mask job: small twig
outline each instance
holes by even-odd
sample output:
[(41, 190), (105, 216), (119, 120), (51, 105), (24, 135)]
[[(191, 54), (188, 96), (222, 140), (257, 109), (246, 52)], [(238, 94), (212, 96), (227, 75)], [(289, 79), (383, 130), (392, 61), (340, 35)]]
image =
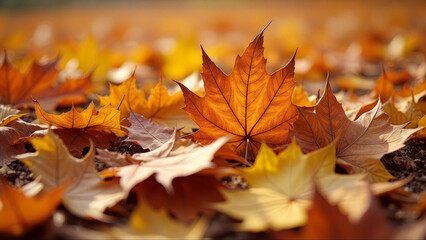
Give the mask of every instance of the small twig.
[(248, 162), (247, 157), (248, 159), (248, 149), (249, 141), (250, 141), (247, 137), (246, 141), (245, 152), (245, 162), (247, 163)]

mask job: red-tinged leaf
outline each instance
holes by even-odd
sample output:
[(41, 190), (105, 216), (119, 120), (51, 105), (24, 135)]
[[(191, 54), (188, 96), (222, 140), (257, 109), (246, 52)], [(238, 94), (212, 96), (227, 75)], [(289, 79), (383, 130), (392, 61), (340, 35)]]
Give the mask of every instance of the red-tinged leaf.
[(177, 82), (182, 89), (185, 99), (185, 110), (201, 129), (191, 136), (195, 140), (203, 144), (208, 144), (222, 136), (233, 135), (230, 143), (235, 151), (242, 156), (253, 159), (260, 146), (261, 142), (265, 142), (271, 146), (281, 145), (289, 142), (289, 131), (297, 117), (297, 108), (291, 103), (292, 93), (295, 85), (294, 78), (294, 55), (285, 67), (270, 75), (266, 71), (266, 60), (263, 56), (263, 30), (249, 46), (242, 55), (237, 57), (234, 69), (229, 76), (225, 75), (211, 60), (203, 50), (203, 77), (206, 95), (201, 97), (192, 92), (182, 84)]

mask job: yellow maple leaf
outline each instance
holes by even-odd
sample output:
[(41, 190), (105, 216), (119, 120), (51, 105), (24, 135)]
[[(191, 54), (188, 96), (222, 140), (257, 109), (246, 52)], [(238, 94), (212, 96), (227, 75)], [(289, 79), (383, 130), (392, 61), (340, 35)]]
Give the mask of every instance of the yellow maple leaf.
[(190, 224), (186, 224), (182, 222), (177, 221), (169, 215), (167, 211), (163, 209), (156, 210), (150, 207), (150, 205), (144, 201), (138, 203), (138, 205), (132, 213), (130, 217), (129, 225), (108, 227), (101, 228), (102, 231), (97, 230), (97, 231), (80, 226), (66, 229), (66, 235), (76, 239), (195, 239), (202, 239), (208, 225), (207, 219), (203, 217)]
[(110, 53), (105, 51), (100, 51), (96, 40), (93, 36), (89, 34), (78, 46), (71, 44), (66, 44), (60, 45), (58, 50), (61, 54), (61, 60), (59, 64), (61, 69), (66, 69), (70, 66), (74, 66), (72, 70), (81, 72), (85, 73), (93, 71), (92, 76), (94, 87), (96, 91), (101, 91), (105, 86), (105, 81), (107, 72), (110, 66), (111, 57), (112, 57)]
[(162, 69), (164, 73), (168, 78), (173, 79), (180, 80), (186, 77), (195, 71), (199, 70), (202, 63), (200, 57), (200, 53), (196, 43), (196, 39), (195, 34), (187, 38), (183, 38), (178, 40), (173, 50), (169, 53), (164, 56), (164, 60), (165, 62)]
[(418, 127), (422, 127), (423, 129), (419, 131), (414, 134), (414, 137), (421, 138), (425, 138), (426, 136), (426, 115), (424, 116), (418, 120)]
[(316, 102), (315, 98), (313, 99), (311, 99), (307, 92), (304, 89), (303, 85), (297, 85), (299, 86), (295, 86), (295, 87), (292, 94), (292, 103), (298, 106), (304, 106), (309, 107), (314, 106)]
[(215, 209), (243, 221), (239, 226), (240, 230), (261, 231), (269, 229), (278, 230), (300, 226), (307, 222), (307, 211), (310, 206), (314, 191), (314, 182), (318, 185), (321, 192), (329, 197), (331, 201), (335, 202), (354, 218), (365, 208), (367, 191), (361, 187), (365, 174), (343, 175), (334, 173), (335, 161), (336, 161), (335, 152), (336, 141), (325, 147), (311, 153), (304, 155), (298, 145), (293, 141), (288, 148), (277, 156), (267, 145), (263, 144), (259, 152), (254, 165), (247, 169), (242, 169), (242, 174), (249, 185), (248, 191), (223, 192), (227, 202), (213, 205)]
[[(415, 128), (418, 126), (418, 122), (424, 115), (421, 109), (421, 105), (424, 104), (420, 97), (417, 102), (414, 95), (409, 98), (399, 99), (399, 104), (395, 105), (393, 97), (383, 105), (383, 109), (389, 117), (389, 122), (395, 125), (408, 124), (404, 127), (409, 128)], [(425, 91), (418, 96), (424, 96), (426, 93)]]
[(178, 222), (170, 217), (167, 211), (163, 209), (157, 210), (152, 209), (148, 204), (144, 202), (140, 202), (137, 208), (132, 214), (130, 218), (130, 224), (133, 229), (138, 233), (139, 237), (150, 238), (155, 238), (168, 239), (172, 238), (189, 239), (200, 239), (203, 235), (207, 227), (207, 219), (202, 218), (189, 225), (187, 225), (181, 222)]
[(131, 77), (120, 85), (114, 85), (110, 83), (110, 96), (98, 96), (101, 106), (111, 104), (112, 106), (116, 106), (120, 105), (119, 109), (121, 112), (121, 119), (128, 118), (131, 110), (144, 116), (158, 123), (162, 123), (170, 126), (180, 128), (184, 123), (188, 121), (189, 117), (181, 108), (184, 106), (184, 101), (182, 92), (178, 92), (172, 95), (169, 95), (167, 88), (163, 85), (162, 80), (153, 88), (151, 89), (151, 93), (148, 99), (146, 97), (144, 92), (136, 87), (136, 80), (134, 76)]
[(389, 117), (389, 122), (394, 125), (399, 125), (407, 123), (409, 121), (406, 115), (402, 112), (398, 110), (394, 103), (393, 98), (391, 98), (383, 105), (383, 109), (385, 112)]

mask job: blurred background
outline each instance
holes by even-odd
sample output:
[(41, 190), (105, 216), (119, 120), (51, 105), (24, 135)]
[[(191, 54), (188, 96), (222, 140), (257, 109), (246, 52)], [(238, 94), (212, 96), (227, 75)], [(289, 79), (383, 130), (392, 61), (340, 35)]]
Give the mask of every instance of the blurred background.
[[(61, 78), (75, 77), (92, 71), (94, 84), (97, 92), (104, 92), (108, 81), (119, 83), (127, 79), (134, 71), (140, 84), (147, 88), (161, 78), (172, 87), (171, 79), (181, 81), (192, 76), (198, 79), (202, 62), (200, 45), (225, 73), (231, 73), (237, 53), (242, 54), (244, 50), (265, 25), (272, 21), (265, 33), (265, 56), (268, 60), (268, 69), (270, 73), (285, 65), (298, 48), (296, 60), (296, 78), (298, 82), (310, 81), (322, 84), (328, 72), (334, 81), (339, 79), (341, 88), (362, 88), (365, 82), (355, 83), (357, 78), (373, 79), (380, 75), (382, 68), (398, 71), (402, 69), (412, 76), (418, 73), (419, 66), (424, 63), (426, 20), (426, 1), (333, 1), (256, 1), (252, 0), (220, 1), (157, 1), (69, 0), (60, 1), (48, 0), (1, 0), (0, 5), (0, 44), (13, 64), (24, 71), (35, 60), (43, 62), (56, 57), (60, 58)], [(307, 87), (308, 91), (315, 93), (318, 87), (314, 84)]]

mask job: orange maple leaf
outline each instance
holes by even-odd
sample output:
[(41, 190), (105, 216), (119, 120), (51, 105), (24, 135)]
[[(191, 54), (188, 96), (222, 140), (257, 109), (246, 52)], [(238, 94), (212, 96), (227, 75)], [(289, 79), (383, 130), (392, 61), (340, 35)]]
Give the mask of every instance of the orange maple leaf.
[(115, 136), (120, 137), (124, 137), (127, 133), (121, 129), (120, 122), (120, 111), (109, 105), (102, 108), (98, 111), (92, 101), (85, 110), (80, 113), (74, 107), (68, 112), (58, 115), (49, 114), (42, 109), (38, 101), (34, 101), (35, 111), (37, 116), (40, 121), (57, 127), (54, 132), (59, 135), (72, 153), (78, 155), (84, 147), (89, 146), (89, 139), (91, 138), (99, 147), (110, 147), (110, 141), (114, 140)]
[(55, 209), (60, 204), (62, 195), (68, 186), (66, 183), (40, 196), (27, 197), (22, 191), (15, 189), (9, 185), (5, 179), (0, 178), (1, 182), (0, 201), (3, 205), (0, 209), (0, 233), (4, 233), (16, 235), (19, 235), (31, 229), (35, 226), (42, 223), (50, 217)]
[(56, 66), (58, 61), (58, 59), (43, 65), (36, 62), (33, 63), (26, 74), (22, 74), (20, 71), (13, 67), (7, 58), (6, 55), (2, 65), (0, 68), (0, 102), (6, 104), (10, 104), (18, 107), (23, 105), (30, 106), (33, 98), (37, 99), (48, 109), (54, 109), (57, 105), (68, 106), (72, 103), (77, 104), (87, 101), (85, 95), (91, 86), (90, 77), (91, 79), (91, 74), (75, 79), (67, 79), (64, 83), (60, 84), (56, 83), (57, 76), (59, 71)]
[[(171, 126), (176, 126), (177, 122), (183, 120), (188, 117), (182, 109), (183, 105), (183, 97), (181, 91), (170, 96), (167, 89), (163, 84), (161, 79), (151, 90), (151, 93), (148, 99), (147, 99), (143, 90), (137, 88), (136, 84), (136, 80), (134, 76), (132, 76), (127, 80), (119, 85), (110, 84), (110, 92), (109, 96), (98, 96), (101, 107), (110, 104), (114, 106), (120, 106), (121, 116), (121, 120), (130, 117), (130, 111), (133, 111), (156, 122), (165, 124)], [(128, 122), (123, 121), (124, 125), (128, 125)]]
[(381, 76), (377, 79), (374, 88), (374, 96), (375, 98), (379, 98), (379, 96), (382, 101), (387, 101), (395, 92), (395, 91), (391, 78), (389, 78), (387, 73), (386, 73), (384, 69), (383, 68)]
[(252, 42), (242, 55), (237, 57), (233, 72), (228, 76), (223, 73), (211, 60), (203, 50), (203, 71), (202, 75), (205, 87), (206, 95), (201, 97), (192, 92), (182, 84), (177, 81), (183, 92), (186, 105), (184, 109), (201, 129), (192, 135), (193, 139), (203, 144), (209, 144), (219, 137), (227, 135), (235, 135), (229, 142), (237, 153), (252, 159), (257, 152), (262, 141), (272, 146), (282, 145), (289, 142), (289, 129), (298, 116), (297, 109), (291, 102), (292, 93), (295, 85), (294, 78), (295, 54), (286, 66), (271, 75), (266, 72), (266, 61), (264, 57), (263, 38), (264, 29)]

